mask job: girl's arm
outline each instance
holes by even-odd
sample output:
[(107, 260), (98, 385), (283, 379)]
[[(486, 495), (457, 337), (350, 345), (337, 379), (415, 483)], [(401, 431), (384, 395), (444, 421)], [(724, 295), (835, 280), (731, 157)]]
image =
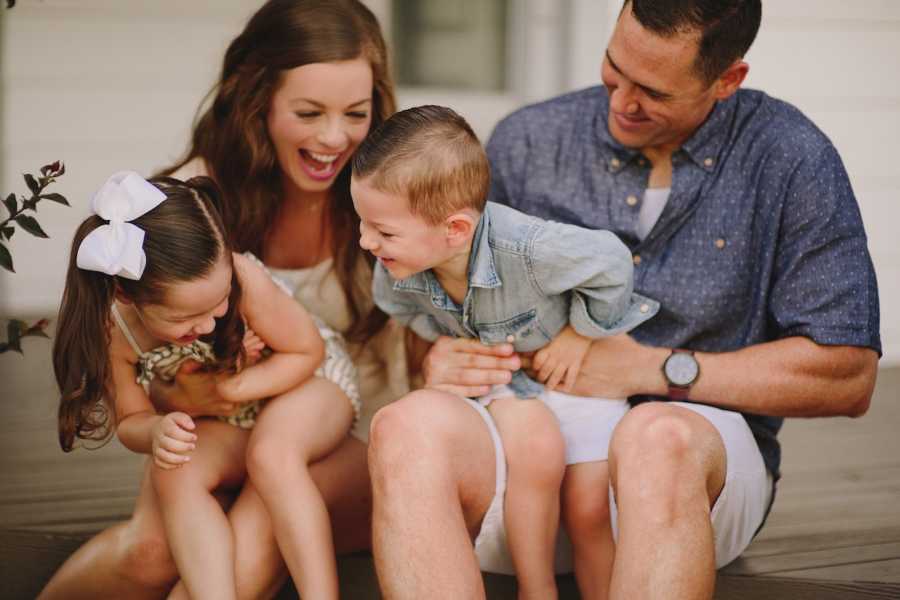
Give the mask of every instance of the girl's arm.
[(153, 455), (155, 463), (162, 468), (171, 469), (189, 460), (187, 453), (193, 450), (196, 435), (191, 432), (194, 428), (194, 422), (184, 413), (170, 413), (163, 416), (158, 414), (144, 390), (135, 380), (135, 364), (129, 358), (133, 354), (119, 331), (114, 329), (110, 351), (117, 435), (124, 446), (135, 452)]
[(241, 371), (217, 385), (221, 396), (230, 402), (243, 402), (256, 400), (285, 392), (312, 376), (325, 357), (324, 343), (312, 318), (297, 302), (278, 287), (265, 270), (245, 257), (234, 254), (234, 268), (242, 289), (241, 312), (250, 328), (275, 353), (266, 359)]

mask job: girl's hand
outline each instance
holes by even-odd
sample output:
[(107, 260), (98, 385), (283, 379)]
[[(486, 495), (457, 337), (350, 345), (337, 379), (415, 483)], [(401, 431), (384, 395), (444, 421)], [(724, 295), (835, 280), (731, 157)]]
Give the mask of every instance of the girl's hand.
[(571, 392), (581, 369), (582, 364), (592, 343), (591, 339), (580, 335), (570, 326), (566, 326), (548, 345), (538, 351), (534, 356), (533, 367), (537, 374), (537, 380), (544, 383), (549, 390), (560, 388), (565, 392)]
[(187, 414), (179, 412), (172, 412), (159, 419), (152, 429), (152, 453), (156, 466), (167, 470), (179, 467), (190, 460), (189, 454), (195, 447), (197, 436), (192, 432), (195, 428), (194, 422)]
[(259, 360), (265, 347), (265, 343), (263, 341), (250, 327), (246, 328), (243, 340), (243, 345), (246, 357), (246, 363), (243, 367), (253, 366)]

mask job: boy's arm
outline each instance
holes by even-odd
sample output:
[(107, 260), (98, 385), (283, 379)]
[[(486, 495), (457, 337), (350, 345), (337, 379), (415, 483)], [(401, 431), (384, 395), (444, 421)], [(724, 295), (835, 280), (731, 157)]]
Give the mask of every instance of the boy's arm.
[(219, 383), (217, 388), (223, 398), (232, 402), (245, 402), (257, 400), (285, 392), (312, 376), (325, 357), (324, 343), (312, 318), (295, 300), (278, 287), (265, 270), (242, 255), (234, 254), (234, 267), (243, 291), (240, 310), (248, 325), (274, 352), (270, 357), (247, 368)]
[(532, 241), (534, 281), (544, 295), (571, 294), (569, 324), (582, 336), (594, 339), (607, 337), (630, 330), (652, 317), (659, 309), (659, 302), (633, 293), (633, 266), (631, 253), (621, 240), (609, 231), (589, 229), (547, 221)]
[(545, 384), (547, 388), (552, 390), (559, 388), (566, 392), (571, 392), (592, 342), (592, 339), (579, 334), (568, 324), (549, 344), (542, 348), (534, 355), (533, 362), (534, 369), (537, 373), (537, 380)]

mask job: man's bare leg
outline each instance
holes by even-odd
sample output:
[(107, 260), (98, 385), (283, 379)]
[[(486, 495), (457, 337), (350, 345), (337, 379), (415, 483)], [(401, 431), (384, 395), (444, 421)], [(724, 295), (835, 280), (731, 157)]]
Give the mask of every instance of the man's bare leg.
[(422, 390), (411, 394), (381, 410), (374, 418), (370, 435), (369, 460), (374, 496), (373, 525), (373, 548), (379, 581), (386, 600), (485, 598), (483, 583), (473, 548), (472, 540), (493, 497), (495, 488), (495, 461), (493, 443), (488, 429), (481, 416), (460, 397), (431, 390)]
[(724, 486), (726, 471), (725, 448), (718, 431), (702, 416), (681, 407), (655, 402), (639, 405), (628, 412), (614, 432), (609, 457), (610, 476), (618, 509), (618, 540), (610, 594), (613, 599), (712, 599), (715, 581), (715, 555), (710, 509)]

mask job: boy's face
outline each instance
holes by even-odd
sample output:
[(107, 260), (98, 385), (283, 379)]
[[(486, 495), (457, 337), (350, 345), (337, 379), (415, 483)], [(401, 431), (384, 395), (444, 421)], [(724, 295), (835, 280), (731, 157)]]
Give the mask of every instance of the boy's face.
[(411, 213), (406, 196), (381, 191), (370, 185), (367, 179), (360, 180), (354, 176), (351, 181), (351, 193), (356, 211), (360, 218), (360, 246), (373, 254), (395, 279), (402, 279), (438, 266), (453, 257), (447, 242), (447, 230), (444, 224), (430, 225), (422, 218)]

